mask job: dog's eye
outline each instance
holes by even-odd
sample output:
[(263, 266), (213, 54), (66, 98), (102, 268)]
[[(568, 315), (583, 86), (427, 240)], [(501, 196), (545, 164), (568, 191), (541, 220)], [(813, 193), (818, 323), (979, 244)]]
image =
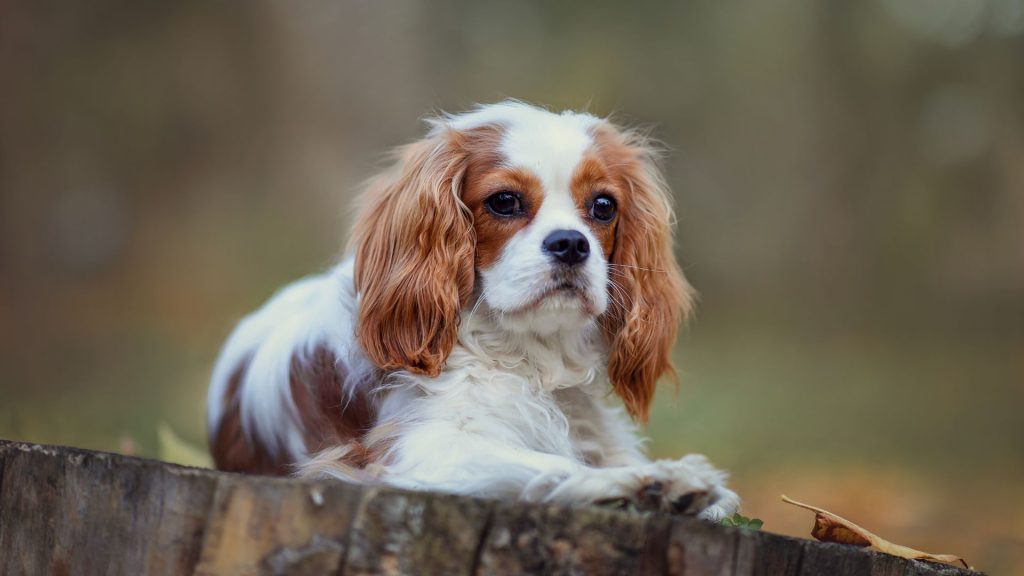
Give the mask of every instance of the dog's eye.
[(604, 222), (610, 222), (616, 216), (616, 204), (614, 199), (606, 195), (599, 195), (593, 201), (590, 210), (591, 216), (595, 219)]
[(514, 216), (522, 212), (522, 208), (520, 198), (516, 193), (504, 191), (493, 194), (486, 199), (486, 205), (491, 212), (497, 215), (507, 217)]

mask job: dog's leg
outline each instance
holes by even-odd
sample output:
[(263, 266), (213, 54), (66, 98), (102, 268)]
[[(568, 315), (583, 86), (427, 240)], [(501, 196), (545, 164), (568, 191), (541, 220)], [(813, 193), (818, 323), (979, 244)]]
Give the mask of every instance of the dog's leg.
[(640, 490), (643, 500), (637, 503), (640, 507), (683, 512), (688, 509), (687, 503), (695, 478), (702, 478), (708, 492), (699, 499), (694, 495), (701, 516), (712, 520), (731, 515), (739, 508), (739, 497), (725, 486), (725, 473), (716, 470), (700, 455), (691, 455), (676, 461), (666, 460), (652, 463), (643, 450), (643, 442), (634, 423), (619, 409), (609, 407), (601, 399), (577, 394), (572, 396), (564, 395), (560, 399), (569, 417), (575, 442), (585, 456), (588, 463), (597, 468), (627, 468), (646, 479), (646, 483)]
[(732, 512), (739, 502), (736, 496), (724, 486), (725, 474), (711, 466), (702, 456), (691, 456), (675, 461), (663, 461), (627, 466), (597, 468), (570, 457), (531, 450), (498, 438), (469, 433), (450, 422), (428, 421), (406, 426), (383, 458), (386, 463), (378, 467), (378, 478), (386, 484), (413, 489), (426, 489), (489, 497), (514, 497), (529, 501), (581, 504), (620, 500), (630, 501), (643, 509), (654, 509), (682, 514), (696, 514), (713, 519)]

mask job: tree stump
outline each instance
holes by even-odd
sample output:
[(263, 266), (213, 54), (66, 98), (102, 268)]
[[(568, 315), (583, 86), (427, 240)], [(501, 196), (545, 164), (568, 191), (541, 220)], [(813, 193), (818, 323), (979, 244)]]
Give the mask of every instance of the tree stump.
[(315, 482), (222, 473), (79, 449), (0, 441), (0, 575), (80, 574), (95, 575), (189, 574), (212, 575), (253, 574), (583, 574), (634, 574), (702, 576), (793, 575), (962, 575), (978, 573), (946, 566), (910, 561), (861, 549), (715, 525), (690, 519), (586, 507), (580, 508), (486, 500), (325, 481)]

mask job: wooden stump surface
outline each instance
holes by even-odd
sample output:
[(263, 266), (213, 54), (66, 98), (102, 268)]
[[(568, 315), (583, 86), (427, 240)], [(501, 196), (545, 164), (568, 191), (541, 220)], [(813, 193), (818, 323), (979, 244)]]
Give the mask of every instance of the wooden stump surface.
[(848, 576), (967, 575), (975, 572), (942, 565), (908, 561), (854, 547), (822, 543), (660, 515), (644, 515), (612, 510), (503, 502), (346, 484), (236, 475), (99, 452), (0, 440), (0, 575), (321, 574), (364, 575), (375, 574), (634, 574), (702, 576)]

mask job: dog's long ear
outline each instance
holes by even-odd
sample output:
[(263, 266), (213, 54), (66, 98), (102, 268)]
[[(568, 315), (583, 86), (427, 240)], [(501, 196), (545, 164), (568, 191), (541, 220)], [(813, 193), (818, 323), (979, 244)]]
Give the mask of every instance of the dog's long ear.
[(667, 373), (675, 377), (671, 354), (679, 326), (693, 308), (694, 292), (685, 279), (673, 253), (672, 238), (673, 213), (668, 188), (657, 166), (657, 154), (642, 135), (627, 131), (620, 131), (609, 125), (600, 125), (595, 132), (595, 140), (628, 198), (620, 210), (615, 244), (610, 259), (610, 280), (617, 284), (611, 294), (613, 303), (602, 322), (609, 345), (609, 376), (614, 388), (635, 420), (646, 423), (658, 378)]
[(383, 370), (402, 369), (433, 376), (439, 374), (457, 339), (460, 311), (472, 293), (474, 277), (474, 238), (471, 215), (460, 199), (460, 190), (466, 158), (460, 147), (458, 133), (436, 127), (430, 137), (400, 149), (395, 167), (371, 183), (364, 195), (364, 203), (354, 230), (352, 241), (355, 252), (355, 284), (360, 296), (357, 336), (368, 357)]

